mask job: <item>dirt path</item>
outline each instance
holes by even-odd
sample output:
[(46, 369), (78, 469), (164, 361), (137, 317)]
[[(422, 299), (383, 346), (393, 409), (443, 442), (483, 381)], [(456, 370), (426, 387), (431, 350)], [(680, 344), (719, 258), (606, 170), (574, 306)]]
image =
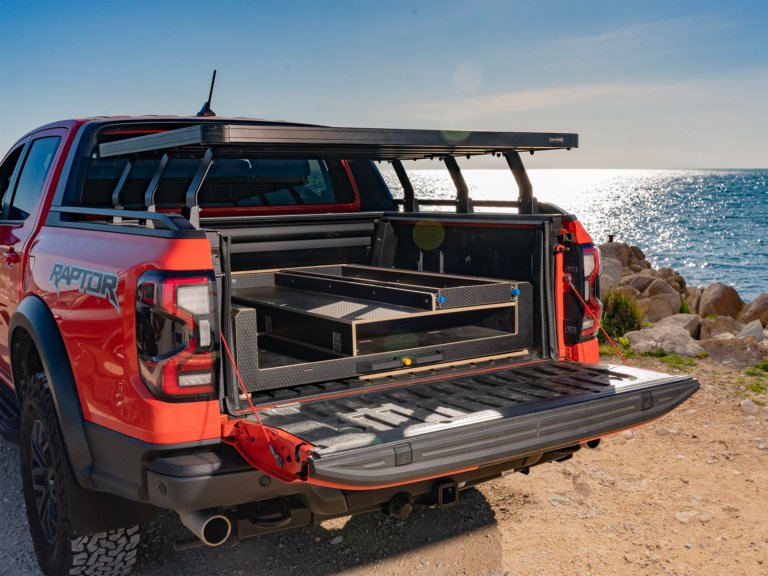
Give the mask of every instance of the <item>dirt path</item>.
[[(188, 536), (171, 513), (159, 513), (149, 526), (142, 544), (142, 560), (136, 572), (139, 576), (179, 574), (289, 574), (466, 575), (654, 574), (731, 576), (768, 574), (768, 408), (745, 414), (739, 403), (746, 396), (768, 401), (760, 386), (768, 384), (768, 378), (751, 377), (703, 361), (689, 369), (702, 383), (700, 392), (677, 411), (649, 425), (608, 438), (595, 450), (584, 450), (569, 462), (535, 467), (528, 476), (513, 474), (462, 494), (462, 503), (449, 510), (419, 510), (404, 524), (377, 513), (325, 522), (320, 526), (272, 535), (216, 550), (199, 549), (172, 553), (172, 540)], [(18, 476), (18, 449), (0, 442), (0, 466), (3, 480), (0, 489), (0, 574), (25, 575), (38, 574), (25, 521)], [(670, 368), (653, 359), (631, 360), (634, 365), (668, 372)]]

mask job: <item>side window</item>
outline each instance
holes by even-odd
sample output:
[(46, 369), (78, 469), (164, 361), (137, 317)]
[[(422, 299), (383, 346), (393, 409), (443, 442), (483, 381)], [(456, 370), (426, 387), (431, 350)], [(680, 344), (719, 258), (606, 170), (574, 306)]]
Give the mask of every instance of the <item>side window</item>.
[(41, 138), (33, 142), (26, 157), (9, 209), (8, 218), (12, 220), (24, 220), (33, 212), (39, 198), (44, 183), (50, 169), (61, 138), (57, 136)]
[(23, 146), (17, 146), (17, 149), (11, 152), (0, 167), (0, 207), (6, 198), (6, 194), (10, 186), (14, 170), (18, 162), (24, 147)]

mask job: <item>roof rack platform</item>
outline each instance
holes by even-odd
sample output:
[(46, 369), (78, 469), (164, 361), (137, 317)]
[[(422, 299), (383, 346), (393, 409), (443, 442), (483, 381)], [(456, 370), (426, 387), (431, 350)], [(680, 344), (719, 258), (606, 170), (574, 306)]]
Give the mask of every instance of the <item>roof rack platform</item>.
[(206, 122), (198, 125), (100, 144), (99, 151), (102, 158), (130, 155), (180, 148), (191, 151), (197, 148), (203, 150), (213, 147), (226, 154), (226, 148), (240, 149), (258, 145), (258, 155), (277, 156), (290, 152), (293, 157), (333, 156), (346, 159), (361, 158), (376, 160), (411, 160), (449, 156), (464, 156), (578, 148), (578, 134), (569, 133), (495, 132), (474, 132), (398, 129), (345, 128), (314, 126), (253, 125), (244, 124)]

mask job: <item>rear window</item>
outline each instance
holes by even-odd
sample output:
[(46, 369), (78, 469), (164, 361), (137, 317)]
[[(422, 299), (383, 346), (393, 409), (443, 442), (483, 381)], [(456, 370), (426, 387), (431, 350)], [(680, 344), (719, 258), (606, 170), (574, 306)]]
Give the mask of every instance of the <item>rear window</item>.
[[(355, 202), (355, 196), (341, 161), (317, 159), (270, 159), (245, 157), (239, 158), (228, 157), (214, 160), (197, 196), (200, 207), (245, 207), (340, 204)], [(81, 205), (93, 207), (112, 207), (117, 204), (130, 209), (140, 209), (145, 206), (144, 196), (160, 163), (160, 158), (133, 159), (128, 169), (128, 160), (91, 158), (81, 193)], [(155, 195), (155, 204), (160, 208), (181, 208), (185, 203), (185, 196), (201, 161), (197, 158), (171, 157), (164, 170)], [(127, 168), (128, 174), (115, 203), (113, 197), (121, 177)]]

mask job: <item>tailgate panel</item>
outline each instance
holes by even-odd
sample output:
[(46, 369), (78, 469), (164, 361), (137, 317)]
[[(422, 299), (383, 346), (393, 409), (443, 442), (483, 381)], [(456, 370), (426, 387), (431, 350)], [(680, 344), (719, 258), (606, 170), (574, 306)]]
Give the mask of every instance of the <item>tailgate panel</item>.
[(336, 397), (312, 399), (261, 410), (261, 417), (265, 425), (282, 429), (316, 446), (309, 462), (310, 477), (327, 482), (363, 487), (379, 486), (448, 473), (460, 469), (486, 465), (576, 444), (582, 441), (643, 423), (667, 413), (698, 390), (698, 383), (687, 375), (673, 376), (627, 367), (544, 361), (526, 365), (489, 367), (451, 375), (441, 375), (355, 390)]

